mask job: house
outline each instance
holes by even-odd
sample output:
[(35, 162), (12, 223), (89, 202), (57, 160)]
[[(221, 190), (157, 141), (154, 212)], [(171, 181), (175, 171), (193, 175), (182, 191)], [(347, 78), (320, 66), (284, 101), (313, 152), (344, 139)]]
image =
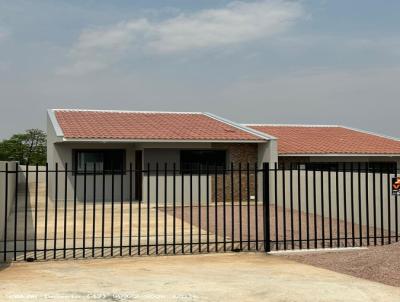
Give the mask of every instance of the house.
[(274, 136), (278, 139), (278, 160), (280, 167), (293, 167), (299, 164), (310, 169), (332, 169), (347, 170), (351, 169), (351, 162), (356, 170), (359, 166), (363, 171), (367, 166), (370, 171), (389, 170), (394, 173), (400, 166), (400, 141), (397, 139), (365, 131), (338, 125), (299, 125), (259, 124), (247, 124), (246, 126), (261, 132)]
[[(61, 173), (57, 180), (60, 184), (57, 193), (63, 196), (64, 192), (61, 184), (66, 184), (68, 199), (89, 200), (100, 198), (107, 200), (124, 199), (144, 200), (155, 199), (162, 196), (172, 201), (174, 190), (183, 194), (185, 200), (207, 199), (207, 193), (211, 199), (222, 199), (221, 190), (214, 194), (213, 187), (226, 187), (229, 192), (230, 180), (223, 185), (222, 173), (224, 168), (229, 168), (232, 162), (236, 168), (240, 165), (244, 168), (249, 163), (252, 167), (261, 168), (263, 162), (269, 162), (273, 168), (276, 162), (281, 167), (305, 167), (311, 169), (333, 169), (348, 170), (355, 161), (355, 168), (383, 169), (394, 171), (400, 166), (400, 142), (395, 139), (363, 131), (341, 126), (319, 125), (291, 125), (239, 124), (209, 113), (189, 112), (144, 112), (128, 111), (55, 109), (48, 111), (48, 144), (47, 155), (50, 171), (67, 169), (66, 178)], [(256, 195), (254, 174), (250, 179), (251, 196)], [(55, 181), (54, 177), (50, 177), (50, 196), (54, 196)], [(183, 182), (175, 183), (174, 173), (181, 173)], [(238, 189), (240, 181), (240, 174), (235, 179), (233, 185)], [(107, 187), (102, 192), (102, 172)], [(207, 177), (205, 171), (207, 166), (212, 175)], [(237, 199), (239, 193), (235, 191), (233, 197)], [(207, 185), (211, 188), (208, 194), (205, 189)], [(159, 188), (156, 194), (151, 188)], [(191, 169), (194, 175), (188, 175)], [(134, 175), (129, 174), (134, 169)]]
[[(129, 199), (131, 192), (136, 200), (145, 200), (152, 197), (146, 189), (159, 180), (161, 197), (168, 193), (168, 199), (172, 198), (172, 170), (183, 171), (200, 167), (201, 173), (195, 177), (201, 177), (201, 182), (206, 182), (204, 171), (207, 165), (211, 171), (225, 167), (230, 163), (236, 165), (257, 164), (260, 169), (263, 162), (277, 162), (277, 153), (276, 139), (269, 135), (209, 113), (187, 112), (144, 112), (97, 110), (63, 110), (55, 109), (48, 111), (48, 141), (47, 156), (50, 171), (54, 171), (56, 162), (58, 170), (70, 169), (66, 180), (61, 173), (58, 179), (60, 189), (57, 193), (63, 197), (62, 184), (67, 183), (68, 199), (87, 199), (102, 198), (102, 179), (98, 172), (105, 171), (106, 184), (113, 182), (113, 187), (107, 187), (104, 193), (106, 201), (115, 198)], [(134, 188), (130, 188), (131, 182), (127, 171), (131, 170), (142, 171), (134, 175)], [(185, 198), (189, 193), (189, 178), (185, 182)], [(198, 194), (196, 185), (192, 193), (197, 199)], [(95, 191), (89, 187), (94, 181), (97, 185)], [(181, 190), (181, 184), (177, 184), (176, 190)], [(56, 193), (52, 188), (51, 197)], [(193, 183), (197, 184), (198, 180), (194, 179)], [(54, 183), (49, 186), (55, 188)], [(49, 178), (54, 182), (54, 177)]]

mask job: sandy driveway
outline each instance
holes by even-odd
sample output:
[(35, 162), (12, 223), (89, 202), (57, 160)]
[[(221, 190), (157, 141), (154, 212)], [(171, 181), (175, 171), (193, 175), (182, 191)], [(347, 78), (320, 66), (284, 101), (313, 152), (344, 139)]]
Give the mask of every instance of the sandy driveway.
[(261, 253), (241, 253), (239, 254), (220, 254), (177, 256), (143, 257), (112, 259), (56, 261), (31, 263), (14, 263), (0, 271), (0, 301), (363, 301), (400, 301), (400, 289), (381, 284), (290, 261), (290, 260), (274, 256), (267, 256)]

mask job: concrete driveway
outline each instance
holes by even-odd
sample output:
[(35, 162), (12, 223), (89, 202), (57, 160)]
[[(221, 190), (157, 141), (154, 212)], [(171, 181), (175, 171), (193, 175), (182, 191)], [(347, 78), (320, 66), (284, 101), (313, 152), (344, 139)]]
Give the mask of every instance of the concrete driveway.
[(361, 301), (400, 301), (400, 288), (393, 287), (294, 262), (275, 256), (267, 256), (261, 253), (241, 253), (239, 254), (222, 254), (121, 258), (108, 259), (55, 261), (31, 263), (14, 263), (8, 266), (3, 266), (0, 272), (0, 301)]

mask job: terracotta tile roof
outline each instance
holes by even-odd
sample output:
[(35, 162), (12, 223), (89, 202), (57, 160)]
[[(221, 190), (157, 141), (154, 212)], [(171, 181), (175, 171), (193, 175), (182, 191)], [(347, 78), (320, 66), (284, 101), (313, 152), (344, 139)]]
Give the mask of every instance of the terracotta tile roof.
[(254, 129), (260, 131), (278, 138), (278, 153), (283, 154), (400, 154), (400, 141), (369, 133), (339, 126), (322, 126), (280, 125), (248, 125)]
[(104, 111), (76, 110), (54, 110), (55, 117), (60, 127), (63, 132), (64, 138), (85, 139), (107, 139), (150, 140), (173, 140), (238, 141), (264, 141), (262, 137), (236, 127), (202, 113), (180, 113), (146, 112)]

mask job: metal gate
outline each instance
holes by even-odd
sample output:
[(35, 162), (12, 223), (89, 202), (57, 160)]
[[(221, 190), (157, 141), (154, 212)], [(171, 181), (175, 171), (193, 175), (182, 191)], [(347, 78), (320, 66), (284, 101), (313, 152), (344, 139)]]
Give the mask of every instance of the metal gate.
[[(121, 171), (98, 171), (85, 167), (83, 171), (71, 170), (66, 163), (61, 169), (57, 163), (54, 168), (8, 165), (0, 172), (1, 200), (3, 204), (0, 249), (1, 260), (38, 260), (68, 258), (200, 253), (234, 251), (254, 251), (266, 249), (263, 222), (266, 207), (262, 197), (263, 180), (268, 176), (255, 164), (231, 165), (227, 168), (211, 166), (199, 166), (183, 170), (176, 169), (176, 165), (148, 165), (139, 171), (130, 164), (128, 169)], [(136, 185), (140, 181), (140, 188)]]

